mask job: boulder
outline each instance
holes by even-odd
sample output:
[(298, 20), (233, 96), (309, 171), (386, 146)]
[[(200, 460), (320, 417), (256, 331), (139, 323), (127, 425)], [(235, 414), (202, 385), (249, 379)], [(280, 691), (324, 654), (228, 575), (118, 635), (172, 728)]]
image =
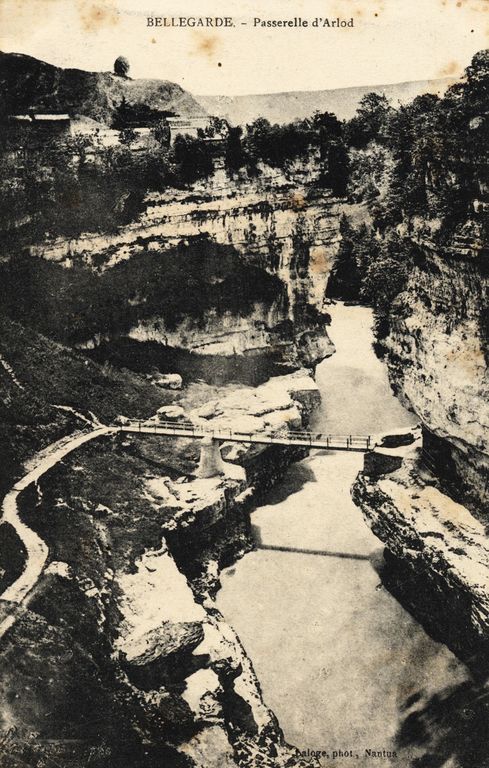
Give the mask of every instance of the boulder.
[(165, 389), (175, 390), (179, 390), (182, 388), (183, 382), (181, 375), (173, 372), (168, 374), (153, 374), (152, 379), (153, 383), (158, 386)]
[(185, 412), (182, 406), (164, 406), (157, 410), (157, 415), (159, 422), (169, 421), (174, 422), (181, 421), (185, 416)]
[(201, 622), (175, 622), (165, 621), (159, 627), (149, 630), (144, 636), (144, 640), (140, 644), (140, 652), (129, 659), (130, 664), (136, 666), (144, 666), (152, 663), (157, 659), (161, 658), (165, 659), (173, 654), (190, 653), (201, 643), (204, 638), (203, 626)]
[(118, 425), (119, 426), (125, 426), (129, 424), (131, 420), (127, 417), (122, 415), (117, 415), (114, 420), (114, 424)]
[(211, 400), (200, 407), (195, 411), (196, 415), (200, 418), (210, 419), (223, 414), (223, 411), (219, 404), (218, 400)]

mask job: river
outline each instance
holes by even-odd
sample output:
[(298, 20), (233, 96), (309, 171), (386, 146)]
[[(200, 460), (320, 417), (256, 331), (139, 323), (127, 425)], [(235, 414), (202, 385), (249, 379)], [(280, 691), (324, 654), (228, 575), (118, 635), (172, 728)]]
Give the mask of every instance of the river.
[[(364, 522), (361, 511), (352, 502), (349, 489), (362, 465), (362, 454), (313, 452), (308, 458), (292, 466), (283, 482), (271, 492), (265, 503), (253, 513), (252, 520), (258, 549), (222, 573), (222, 585), (216, 604), (242, 640), (262, 686), (264, 699), (277, 716), (287, 740), (302, 750), (353, 751), (353, 757), (338, 758), (334, 764), (364, 766), (411, 765), (411, 760), (424, 754), (424, 744), (404, 745), (397, 732), (410, 707), (436, 700), (468, 678), (467, 670), (446, 647), (435, 642), (381, 584), (377, 569), (382, 561), (382, 546)], [(372, 348), (372, 317), (370, 309), (337, 304), (331, 307), (332, 325), (329, 333), (338, 351), (316, 369), (323, 402), (314, 417), (313, 428), (325, 433), (376, 433), (413, 424), (416, 419), (400, 405), (389, 387), (385, 366), (376, 358)], [(397, 759), (370, 757), (366, 749), (397, 751)]]

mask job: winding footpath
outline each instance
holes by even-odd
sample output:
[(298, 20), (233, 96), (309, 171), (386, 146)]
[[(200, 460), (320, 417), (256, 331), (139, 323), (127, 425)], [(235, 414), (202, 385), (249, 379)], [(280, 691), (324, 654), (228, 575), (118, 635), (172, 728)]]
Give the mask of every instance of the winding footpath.
[(44, 569), (49, 553), (47, 545), (37, 534), (21, 521), (19, 516), (18, 499), (20, 493), (33, 483), (37, 483), (42, 476), (72, 452), (85, 443), (114, 431), (114, 428), (98, 425), (91, 432), (79, 434), (59, 440), (37, 455), (34, 459), (34, 467), (16, 483), (4, 498), (1, 510), (1, 522), (9, 523), (13, 527), (26, 549), (26, 560), (24, 569), (20, 575), (4, 592), (0, 597), (0, 601), (12, 603), (12, 610), (9, 614), (0, 624), (0, 639), (17, 619), (20, 608), (37, 583)]

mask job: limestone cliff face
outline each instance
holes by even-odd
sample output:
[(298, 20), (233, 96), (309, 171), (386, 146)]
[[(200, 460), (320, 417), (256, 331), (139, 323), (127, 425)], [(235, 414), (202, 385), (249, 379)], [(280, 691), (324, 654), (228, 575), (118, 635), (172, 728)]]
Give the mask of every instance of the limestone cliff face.
[(472, 666), (478, 675), (487, 671), (489, 647), (489, 551), (485, 526), (471, 514), (469, 510), (445, 494), (443, 485), (422, 460), (422, 439), (420, 430), (415, 430), (414, 440), (407, 446), (397, 439), (397, 448), (381, 447), (366, 455), (364, 471), (358, 476), (352, 490), (354, 500), (362, 509), (368, 523), (375, 534), (386, 545), (385, 566), (381, 575), (386, 585), (395, 595), (426, 627), (435, 638), (443, 642)]
[[(305, 169), (297, 169), (291, 179), (263, 167), (258, 178), (229, 180), (223, 170), (218, 170), (209, 181), (196, 184), (191, 191), (173, 190), (147, 198), (145, 211), (135, 223), (109, 236), (87, 235), (73, 241), (60, 240), (30, 248), (32, 253), (48, 260), (58, 261), (68, 268), (78, 260), (101, 272), (109, 270), (121, 261), (134, 260), (148, 252), (164, 254), (203, 238), (222, 246), (231, 247), (242, 262), (277, 278), (282, 287), (269, 302), (255, 302), (251, 311), (244, 312), (239, 305), (224, 312), (216, 305), (199, 324), (187, 317), (171, 327), (158, 315), (141, 317), (125, 335), (138, 341), (152, 341), (199, 354), (240, 355), (286, 343), (283, 349), (286, 358), (312, 365), (333, 352), (325, 328), (328, 319), (323, 306), (326, 285), (339, 243), (339, 203), (324, 190), (318, 191), (304, 183)], [(108, 338), (92, 337), (80, 344), (92, 348), (115, 337), (112, 332)], [(133, 311), (139, 299), (131, 297)], [(182, 270), (186, 266), (182, 256)]]
[(432, 245), (425, 243), (415, 251), (406, 290), (398, 296), (389, 316), (390, 332), (385, 342), (392, 383), (399, 394), (418, 415), (425, 429), (424, 440), (425, 460), (443, 477), (452, 493), (461, 501), (482, 512), (488, 512), (487, 488), (489, 477), (489, 400), (487, 300), (488, 272), (484, 257), (458, 251), (438, 250)]
[(489, 562), (487, 542), (489, 455), (488, 445), (489, 403), (487, 299), (488, 273), (484, 255), (455, 241), (445, 248), (435, 247), (432, 239), (413, 242), (407, 284), (388, 312), (388, 335), (383, 341), (391, 381), (398, 395), (420, 418), (420, 427), (413, 436), (391, 436), (365, 457), (365, 465), (351, 491), (373, 531), (386, 546), (382, 578), (389, 589), (437, 639), (445, 643), (479, 674), (486, 674), (489, 649)]

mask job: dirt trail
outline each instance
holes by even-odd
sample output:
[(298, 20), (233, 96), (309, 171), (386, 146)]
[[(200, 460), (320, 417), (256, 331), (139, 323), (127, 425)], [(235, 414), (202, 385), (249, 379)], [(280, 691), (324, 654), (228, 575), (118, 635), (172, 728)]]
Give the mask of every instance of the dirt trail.
[(9, 376), (16, 387), (21, 390), (25, 389), (18, 379), (12, 367), (4, 357), (0, 353), (0, 364), (5, 370)]
[(85, 443), (103, 435), (113, 432), (115, 428), (103, 426), (98, 426), (90, 432), (75, 435), (68, 439), (65, 438), (52, 444), (48, 449), (41, 452), (30, 463), (33, 468), (16, 483), (4, 498), (1, 510), (2, 514), (1, 521), (9, 523), (15, 530), (25, 547), (27, 554), (24, 570), (14, 583), (9, 586), (0, 597), (2, 601), (13, 603), (13, 610), (3, 621), (0, 625), (0, 638), (14, 622), (18, 613), (16, 607), (21, 606), (38, 581), (43, 571), (49, 552), (47, 545), (37, 534), (21, 521), (19, 516), (18, 501), (19, 494), (32, 484), (37, 482), (44, 474), (58, 463), (67, 455)]

